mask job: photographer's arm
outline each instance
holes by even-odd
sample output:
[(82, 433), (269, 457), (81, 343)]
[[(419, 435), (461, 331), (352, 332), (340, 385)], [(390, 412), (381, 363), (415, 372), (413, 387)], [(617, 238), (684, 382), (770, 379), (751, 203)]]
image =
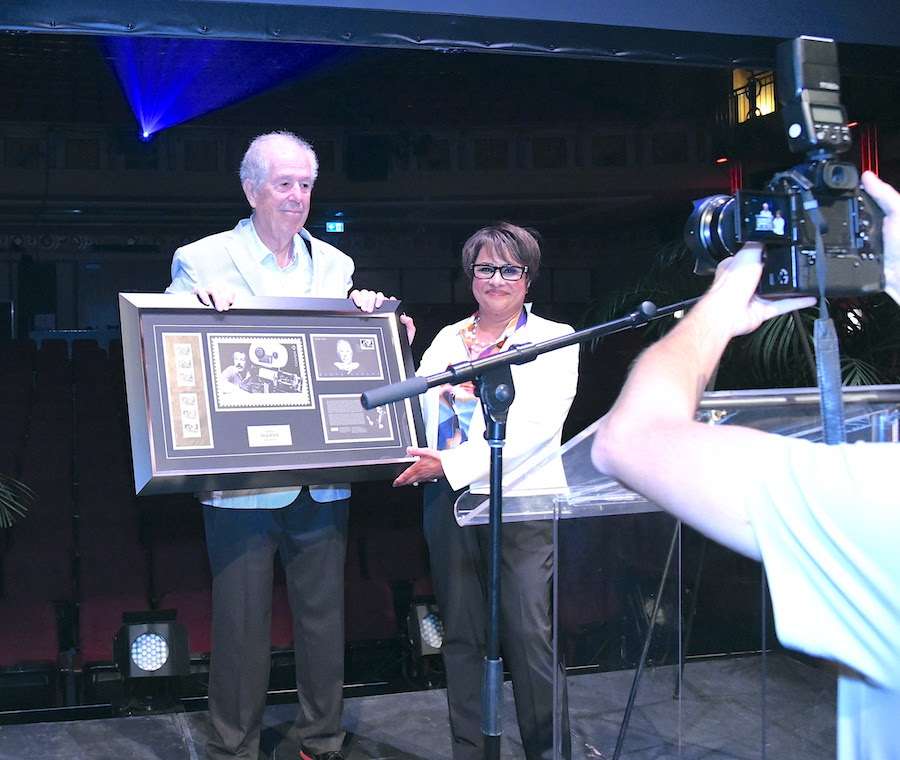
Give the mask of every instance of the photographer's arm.
[[(761, 271), (759, 247), (748, 245), (734, 257), (721, 262), (711, 289), (675, 329), (641, 356), (613, 408), (602, 420), (592, 448), (595, 465), (715, 539), (749, 556), (760, 556), (744, 502), (744, 494), (751, 492), (767, 462), (779, 461), (785, 454), (784, 440), (749, 428), (705, 425), (694, 421), (696, 405), (730, 337), (751, 331), (763, 321), (784, 312), (814, 303), (812, 297), (766, 303), (754, 294)], [(884, 234), (886, 291), (900, 305), (900, 194), (868, 171), (862, 177), (864, 187), (885, 211)]]
[(761, 274), (760, 246), (747, 244), (737, 255), (722, 262), (710, 290), (675, 329), (641, 355), (612, 410), (601, 420), (592, 449), (594, 465), (723, 544), (754, 558), (760, 555), (742, 500), (742, 479), (756, 476), (753, 467), (766, 461), (766, 452), (777, 445), (771, 436), (747, 428), (714, 427), (694, 421), (697, 403), (730, 338), (751, 331), (768, 318), (815, 303), (810, 297), (769, 302), (756, 297), (755, 289)]

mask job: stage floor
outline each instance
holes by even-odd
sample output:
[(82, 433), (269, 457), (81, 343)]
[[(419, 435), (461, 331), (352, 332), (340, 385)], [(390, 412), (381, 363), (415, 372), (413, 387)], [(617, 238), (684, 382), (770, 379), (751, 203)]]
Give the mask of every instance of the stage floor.
[[(636, 760), (739, 758), (754, 759), (825, 760), (834, 756), (835, 726), (835, 675), (779, 654), (769, 656), (765, 664), (758, 656), (690, 662), (685, 669), (682, 700), (673, 700), (675, 669), (669, 665), (645, 670), (621, 758)], [(0, 726), (0, 760), (63, 760), (201, 760), (206, 757), (207, 712), (199, 711), (167, 715)], [(349, 698), (345, 703), (344, 725), (349, 734), (346, 752), (348, 760), (449, 760), (451, 756), (444, 690)], [(611, 758), (631, 683), (633, 671), (571, 675), (568, 680), (574, 756), (578, 760)], [(289, 734), (296, 706), (285, 704), (267, 707), (260, 759), (295, 760), (298, 749)], [(503, 759), (524, 757), (514, 719), (511, 684), (505, 683)], [(760, 750), (763, 739), (762, 695), (766, 694), (766, 756)]]

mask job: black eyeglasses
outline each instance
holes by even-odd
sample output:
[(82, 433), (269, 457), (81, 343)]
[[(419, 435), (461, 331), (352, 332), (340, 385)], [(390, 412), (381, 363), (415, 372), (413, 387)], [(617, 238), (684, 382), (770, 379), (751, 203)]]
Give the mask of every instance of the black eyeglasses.
[(496, 272), (499, 272), (502, 279), (509, 281), (519, 281), (528, 270), (528, 266), (508, 265), (504, 265), (496, 266), (488, 264), (476, 264), (470, 269), (474, 278), (484, 280), (488, 280), (492, 278)]

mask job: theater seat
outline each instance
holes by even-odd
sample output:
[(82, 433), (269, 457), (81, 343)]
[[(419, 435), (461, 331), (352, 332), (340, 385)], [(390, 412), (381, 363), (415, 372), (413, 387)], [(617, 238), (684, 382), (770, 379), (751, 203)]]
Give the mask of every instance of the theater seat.
[(151, 547), (152, 592), (156, 598), (156, 607), (160, 609), (176, 609), (177, 620), (187, 627), (191, 654), (204, 654), (210, 652), (211, 636), (211, 580), (205, 543), (200, 540), (171, 542), (157, 541)]
[(122, 616), (124, 612), (135, 612), (149, 609), (149, 603), (146, 593), (140, 590), (115, 592), (91, 592), (83, 598), (79, 605), (79, 648), (82, 662), (85, 666), (100, 663), (108, 663), (113, 661), (113, 639), (122, 624)]
[(273, 593), (271, 632), (271, 642), (274, 649), (290, 649), (293, 645), (293, 627), (291, 613), (286, 589), (284, 585), (275, 584)]
[(211, 651), (211, 588), (192, 588), (190, 589), (176, 590), (159, 597), (157, 607), (161, 609), (172, 609), (176, 611), (176, 620), (187, 628), (189, 649), (191, 655), (205, 655)]
[(428, 575), (425, 542), (421, 530), (411, 527), (406, 528), (371, 530), (363, 541), (364, 569), (367, 577), (391, 582), (404, 581), (411, 581)]
[(0, 669), (31, 664), (47, 664), (55, 667), (58, 659), (60, 647), (55, 607), (53, 603), (45, 599), (20, 595), (13, 599), (9, 598), (0, 599), (0, 618), (3, 622), (0, 626)]
[(345, 638), (348, 643), (389, 639), (396, 637), (399, 632), (394, 606), (393, 594), (390, 585), (384, 580), (352, 579), (345, 584)]

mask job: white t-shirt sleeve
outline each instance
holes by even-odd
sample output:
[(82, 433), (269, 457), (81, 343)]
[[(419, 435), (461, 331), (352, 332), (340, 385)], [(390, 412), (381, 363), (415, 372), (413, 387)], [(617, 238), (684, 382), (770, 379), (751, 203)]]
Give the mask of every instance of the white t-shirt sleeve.
[(900, 690), (900, 492), (900, 444), (862, 443), (831, 446), (782, 437), (772, 447), (770, 461), (754, 463), (758, 478), (753, 478), (744, 498), (767, 572), (775, 614), (777, 632), (782, 643), (805, 652), (844, 663), (872, 681), (893, 690)]

